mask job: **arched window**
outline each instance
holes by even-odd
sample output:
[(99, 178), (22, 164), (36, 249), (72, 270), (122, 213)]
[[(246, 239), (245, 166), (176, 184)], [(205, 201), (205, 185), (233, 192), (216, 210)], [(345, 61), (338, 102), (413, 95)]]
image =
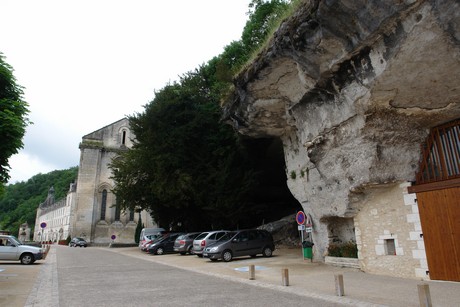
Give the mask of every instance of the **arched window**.
[(115, 212), (115, 221), (120, 221), (120, 205), (118, 200), (116, 201)]
[(101, 220), (105, 220), (106, 211), (107, 199), (107, 191), (105, 188), (102, 192), (101, 209)]
[(126, 141), (126, 130), (124, 130), (122, 131), (121, 144), (124, 145), (125, 145)]

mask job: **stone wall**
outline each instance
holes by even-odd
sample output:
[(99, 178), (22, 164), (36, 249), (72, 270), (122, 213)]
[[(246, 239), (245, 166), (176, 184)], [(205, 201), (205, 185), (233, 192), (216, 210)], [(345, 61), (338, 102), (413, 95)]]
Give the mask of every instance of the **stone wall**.
[[(407, 194), (407, 183), (373, 186), (363, 191), (363, 202), (355, 219), (356, 237), (361, 268), (366, 272), (403, 277), (428, 279), (426, 257), (424, 250), (423, 238), (421, 236), (421, 226), (414, 194)], [(391, 243), (389, 248), (387, 244), (394, 242), (394, 251)]]

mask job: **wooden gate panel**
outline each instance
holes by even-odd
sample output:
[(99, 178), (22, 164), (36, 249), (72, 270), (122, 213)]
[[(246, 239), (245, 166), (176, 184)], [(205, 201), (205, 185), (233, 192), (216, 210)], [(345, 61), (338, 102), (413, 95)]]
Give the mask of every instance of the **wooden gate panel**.
[(447, 189), (430, 191), (421, 193), (417, 193), (417, 198), (428, 264), (431, 279), (436, 280), (441, 280), (460, 281), (460, 187)]

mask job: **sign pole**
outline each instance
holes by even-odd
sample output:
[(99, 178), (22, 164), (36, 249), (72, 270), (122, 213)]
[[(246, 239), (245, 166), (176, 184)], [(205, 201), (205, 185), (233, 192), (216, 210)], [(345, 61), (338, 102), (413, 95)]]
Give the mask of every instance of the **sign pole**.
[(44, 231), (47, 225), (46, 222), (42, 222), (40, 225), (40, 226), (42, 229), (41, 244), (42, 248), (43, 247), (44, 233), (45, 235)]
[(301, 237), (302, 253), (302, 259), (303, 257), (303, 249), (304, 233), (305, 227), (304, 222), (305, 224), (306, 218), (305, 214), (303, 211), (299, 211), (296, 215), (296, 221), (298, 224), (298, 229), (301, 233)]

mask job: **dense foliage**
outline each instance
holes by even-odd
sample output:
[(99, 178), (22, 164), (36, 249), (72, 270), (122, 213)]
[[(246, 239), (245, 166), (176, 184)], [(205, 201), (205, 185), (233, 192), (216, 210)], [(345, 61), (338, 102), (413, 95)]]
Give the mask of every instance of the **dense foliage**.
[(231, 85), (232, 77), (267, 38), (274, 19), (290, 5), (285, 1), (272, 0), (267, 2), (255, 0), (250, 4), (249, 18), (240, 41), (230, 43), (221, 55), (217, 56), (204, 65), (183, 75), (177, 83), (169, 84), (157, 92), (153, 101), (146, 105), (144, 112), (130, 116), (131, 129), (136, 136), (135, 144), (131, 150), (124, 153), (112, 163), (113, 177), (117, 184), (114, 191), (123, 209), (150, 209), (153, 217), (161, 227), (185, 230), (192, 230), (224, 228), (251, 227), (255, 216), (268, 209), (266, 205), (257, 200), (255, 195), (261, 179), (255, 168), (256, 161), (250, 156), (240, 136), (229, 126), (220, 121), (221, 113), (219, 103)]
[(21, 182), (5, 186), (5, 193), (0, 198), (0, 229), (9, 231), (16, 236), (21, 224), (27, 222), (32, 229), (35, 223), (36, 213), (39, 204), (45, 201), (50, 187), (53, 186), (55, 190), (55, 197), (56, 201), (65, 197), (69, 189), (71, 183), (75, 181), (77, 177), (78, 168), (74, 167), (66, 170), (58, 170), (45, 174), (39, 174), (34, 176), (25, 182)]
[(220, 108), (207, 89), (206, 71), (202, 69), (184, 76), (180, 82), (166, 87), (157, 93), (154, 101), (147, 106), (145, 112), (130, 118), (131, 128), (136, 136), (136, 143), (133, 148), (113, 163), (114, 178), (118, 184), (114, 191), (124, 207), (148, 208), (152, 210), (154, 219), (162, 226), (168, 228), (173, 225), (181, 225), (185, 229), (194, 229), (214, 227), (223, 227), (243, 223), (252, 207), (248, 193), (255, 183), (250, 161), (238, 141), (238, 137), (230, 127), (220, 122)]
[(29, 111), (27, 103), (22, 98), (23, 92), (22, 87), (17, 84), (14, 76), (12, 67), (4, 61), (3, 53), (0, 53), (0, 134), (2, 138), (0, 145), (0, 196), (4, 186), (8, 181), (9, 177), (9, 166), (8, 161), (10, 157), (23, 147), (22, 139), (25, 133), (25, 129), (29, 122), (27, 115)]

